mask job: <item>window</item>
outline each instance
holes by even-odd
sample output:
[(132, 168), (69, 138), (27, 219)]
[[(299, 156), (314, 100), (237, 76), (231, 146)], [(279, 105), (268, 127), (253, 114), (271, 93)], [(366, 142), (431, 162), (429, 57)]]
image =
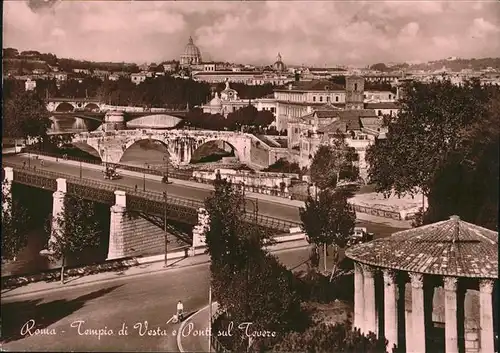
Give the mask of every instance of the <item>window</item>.
[(392, 99), (392, 95), (390, 93), (388, 97), (390, 98), (388, 99)]
[(357, 91), (358, 89), (358, 85), (356, 82), (354, 85), (354, 90)]
[(313, 102), (316, 102), (316, 96), (313, 96)]
[(381, 110), (378, 110), (378, 116), (382, 116), (382, 114)]
[(298, 128), (295, 128), (295, 133), (298, 133)]
[(339, 97), (337, 95), (335, 98), (336, 103), (337, 102), (339, 101)]
[(320, 102), (324, 101), (323, 100), (323, 97), (321, 95), (319, 98)]
[(326, 98), (328, 103), (329, 101), (330, 103), (330, 96), (328, 96)]

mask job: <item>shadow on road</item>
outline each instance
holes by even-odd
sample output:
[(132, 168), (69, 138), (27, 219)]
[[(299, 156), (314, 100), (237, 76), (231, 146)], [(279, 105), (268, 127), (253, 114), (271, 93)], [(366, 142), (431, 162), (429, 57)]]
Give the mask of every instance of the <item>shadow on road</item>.
[(26, 331), (27, 326), (32, 334), (36, 330), (44, 329), (55, 323), (83, 307), (86, 302), (93, 300), (105, 295), (122, 286), (118, 285), (98, 290), (84, 295), (71, 300), (62, 299), (53, 301), (46, 303), (41, 303), (42, 299), (20, 301), (1, 305), (1, 337), (0, 342), (5, 343), (18, 340), (30, 335)]

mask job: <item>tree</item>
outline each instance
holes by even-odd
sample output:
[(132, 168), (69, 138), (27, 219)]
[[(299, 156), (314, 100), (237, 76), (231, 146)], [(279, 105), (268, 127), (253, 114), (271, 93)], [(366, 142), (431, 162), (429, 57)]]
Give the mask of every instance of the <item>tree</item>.
[(20, 203), (13, 199), (11, 194), (6, 194), (9, 187), (7, 184), (8, 183), (5, 179), (2, 183), (2, 223), (1, 227), (2, 233), (2, 260), (16, 260), (16, 257), (20, 250), (24, 248), (27, 244), (27, 225), (30, 218), (26, 208), (21, 205)]
[(292, 332), (283, 338), (273, 349), (274, 352), (284, 352), (297, 351), (313, 353), (329, 352), (334, 353), (387, 353), (386, 349), (387, 343), (385, 339), (376, 337), (375, 333), (370, 333), (366, 335), (361, 334), (359, 330), (352, 330), (350, 323), (337, 323), (333, 325), (321, 323), (310, 327), (305, 332)]
[(357, 179), (359, 174), (353, 163), (357, 158), (355, 150), (347, 145), (342, 134), (338, 134), (331, 140), (329, 145), (321, 145), (314, 156), (311, 166), (311, 179), (321, 189), (330, 188), (334, 188), (340, 179), (340, 175), (342, 174), (353, 180)]
[(5, 105), (3, 123), (4, 135), (9, 137), (30, 138), (38, 138), (42, 140), (47, 136), (47, 130), (50, 126), (49, 113), (46, 108), (43, 99), (35, 93), (29, 91), (16, 94), (9, 99), (5, 101)]
[(61, 271), (61, 283), (64, 283), (64, 270), (67, 260), (70, 256), (78, 258), (84, 250), (97, 247), (100, 241), (101, 225), (98, 219), (94, 203), (92, 201), (66, 196), (64, 200), (64, 212), (60, 215), (56, 215), (54, 220), (56, 229), (50, 229), (51, 235), (51, 240), (49, 243), (49, 250), (54, 258), (58, 260), (62, 260)]
[(311, 241), (318, 246), (323, 245), (324, 249), (324, 267), (326, 272), (326, 250), (327, 246), (334, 244), (339, 247), (344, 248), (353, 232), (355, 224), (356, 214), (353, 208), (348, 202), (348, 194), (343, 190), (337, 190), (333, 192), (329, 190), (320, 190), (317, 198), (309, 195), (305, 203), (305, 207), (301, 207), (299, 211), (303, 229)]
[(267, 172), (271, 172), (292, 173), (301, 174), (302, 172), (301, 168), (299, 167), (298, 163), (295, 162), (291, 163), (287, 160), (285, 158), (281, 158), (276, 161), (276, 162), (272, 164), (268, 167), (264, 169), (263, 170), (263, 171)]
[(214, 182), (214, 191), (211, 196), (206, 199), (205, 204), (206, 209), (210, 216), (210, 228), (207, 232), (206, 236), (206, 240), (208, 251), (211, 257), (213, 268), (216, 272), (218, 266), (229, 266), (230, 269), (236, 271), (245, 266), (247, 259), (257, 253), (261, 253), (263, 245), (270, 240), (270, 236), (259, 227), (244, 222), (245, 210), (245, 200), (242, 191), (225, 179), (221, 179), (219, 175)]
[[(209, 215), (210, 225), (206, 235), (206, 241), (209, 253), (211, 257), (212, 290), (222, 309), (226, 311), (232, 321), (239, 323), (252, 322), (251, 332), (258, 330), (268, 330), (280, 333), (288, 330), (305, 320), (297, 320), (301, 317), (300, 302), (300, 297), (295, 288), (293, 275), (262, 247), (267, 243), (271, 243), (269, 235), (256, 225), (250, 225), (244, 222), (244, 211), (245, 201), (242, 191), (234, 186), (229, 182), (218, 177), (215, 182), (214, 192), (205, 202)], [(231, 338), (230, 345), (238, 352), (256, 342), (249, 341), (243, 331), (239, 331)]]
[(258, 112), (256, 108), (250, 104), (246, 106), (239, 109), (234, 112), (228, 114), (227, 119), (229, 125), (229, 129), (234, 130), (240, 130), (244, 127), (253, 125), (256, 120)]
[(394, 191), (397, 195), (422, 193), (428, 198), (429, 206), (423, 218), (425, 223), (441, 220), (452, 214), (460, 215), (465, 220), (495, 229), (497, 225), (498, 198), (490, 196), (498, 187), (498, 148), (500, 128), (500, 114), (498, 113), (499, 89), (494, 87), (482, 87), (478, 81), (469, 81), (458, 87), (445, 79), (427, 84), (415, 82), (407, 85), (398, 117), (389, 121), (387, 137), (369, 148), (366, 159), (369, 164), (369, 178), (376, 186), (378, 192), (383, 192), (387, 195)]

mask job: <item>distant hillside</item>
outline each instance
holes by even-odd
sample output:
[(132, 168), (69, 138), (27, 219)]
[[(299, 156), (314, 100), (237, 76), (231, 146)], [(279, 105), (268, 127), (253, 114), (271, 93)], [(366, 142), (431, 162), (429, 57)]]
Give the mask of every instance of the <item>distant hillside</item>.
[(494, 69), (500, 69), (500, 58), (496, 58), (464, 59), (459, 58), (452, 60), (447, 60), (447, 59), (429, 62), (424, 64), (412, 65), (411, 64), (410, 69), (421, 70), (436, 70), (440, 69), (444, 67), (453, 71), (460, 71), (464, 69), (471, 69), (477, 71), (486, 69), (490, 67)]
[(63, 58), (57, 58), (57, 56), (51, 53), (41, 53), (37, 51), (26, 51), (20, 52), (14, 48), (3, 48), (3, 57), (4, 71), (19, 70), (48, 69), (48, 65), (59, 67), (61, 71), (71, 71), (74, 69), (88, 69), (92, 70), (97, 69), (112, 71), (139, 72), (137, 64), (131, 63), (96, 62)]
[(383, 63), (378, 63), (370, 66), (370, 69), (384, 72), (395, 71), (404, 69), (413, 70), (433, 71), (441, 69), (444, 67), (453, 71), (460, 71), (464, 69), (469, 69), (476, 71), (487, 69), (487, 68), (500, 69), (500, 58), (482, 58), (478, 59), (474, 58), (470, 59), (452, 58), (448, 59), (445, 59), (418, 64), (405, 64), (407, 63), (393, 65), (389, 66)]

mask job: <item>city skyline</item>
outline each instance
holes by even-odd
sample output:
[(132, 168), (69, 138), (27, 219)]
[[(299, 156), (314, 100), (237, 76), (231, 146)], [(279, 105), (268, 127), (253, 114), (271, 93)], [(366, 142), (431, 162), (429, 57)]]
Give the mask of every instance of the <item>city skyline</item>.
[(332, 65), (366, 65), (378, 62), (422, 62), (450, 57), (500, 57), (500, 3), (480, 1), (432, 2), (427, 1), (345, 2), (302, 2), (298, 1), (266, 2), (188, 1), (166, 2), (140, 1), (36, 1), (4, 1), (4, 47), (51, 52), (58, 56), (97, 61), (132, 62), (156, 62), (179, 58), (190, 35), (201, 50), (204, 59), (254, 64), (271, 64), (279, 51), (285, 64)]

